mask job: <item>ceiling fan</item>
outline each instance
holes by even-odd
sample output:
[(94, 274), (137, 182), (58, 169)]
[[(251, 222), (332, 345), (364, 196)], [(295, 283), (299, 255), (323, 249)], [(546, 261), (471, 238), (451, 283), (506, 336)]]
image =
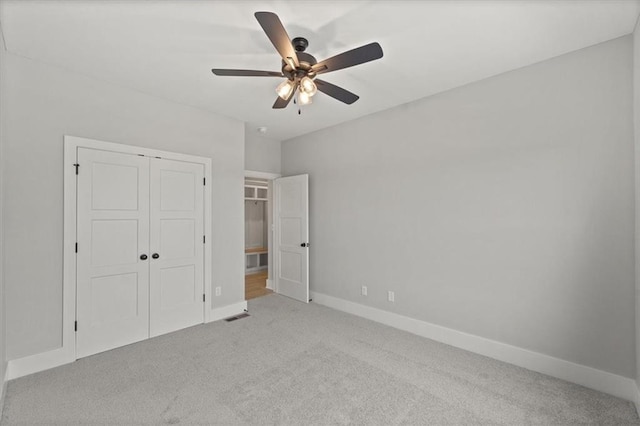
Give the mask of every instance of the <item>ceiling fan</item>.
[(255, 16), (264, 31), (282, 58), (282, 72), (253, 70), (231, 69), (211, 69), (214, 74), (220, 76), (247, 76), (270, 77), (282, 77), (286, 78), (276, 89), (278, 97), (273, 105), (274, 109), (285, 108), (298, 91), (298, 104), (306, 105), (311, 103), (311, 99), (318, 90), (346, 104), (352, 104), (360, 97), (347, 90), (317, 78), (316, 75), (354, 66), (381, 58), (383, 54), (381, 46), (375, 42), (347, 51), (319, 62), (311, 55), (305, 52), (309, 42), (304, 38), (298, 37), (291, 40), (279, 18), (274, 12), (256, 12)]

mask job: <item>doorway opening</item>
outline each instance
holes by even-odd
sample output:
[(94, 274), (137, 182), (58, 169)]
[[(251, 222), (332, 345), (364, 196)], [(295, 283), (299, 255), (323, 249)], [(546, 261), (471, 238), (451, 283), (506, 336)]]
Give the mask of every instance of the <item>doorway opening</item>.
[(272, 212), (273, 204), (273, 180), (280, 175), (256, 172), (246, 172), (244, 185), (245, 215), (245, 245), (244, 249), (245, 267), (245, 301), (271, 294), (274, 290), (272, 277), (273, 267), (273, 216)]
[[(309, 200), (308, 196), (309, 186), (309, 178), (307, 174), (284, 177), (275, 174), (256, 172), (245, 172), (245, 286), (245, 300), (266, 295), (273, 292), (305, 303), (309, 303)], [(247, 288), (248, 284), (255, 286)]]

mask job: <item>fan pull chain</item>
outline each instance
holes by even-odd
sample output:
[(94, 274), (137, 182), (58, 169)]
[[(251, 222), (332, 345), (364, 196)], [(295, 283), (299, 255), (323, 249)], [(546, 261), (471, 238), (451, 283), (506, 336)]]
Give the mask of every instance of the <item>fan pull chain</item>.
[[(299, 106), (298, 109), (298, 115), (301, 115), (301, 110)], [(294, 96), (293, 103), (296, 104), (297, 104), (296, 99)]]

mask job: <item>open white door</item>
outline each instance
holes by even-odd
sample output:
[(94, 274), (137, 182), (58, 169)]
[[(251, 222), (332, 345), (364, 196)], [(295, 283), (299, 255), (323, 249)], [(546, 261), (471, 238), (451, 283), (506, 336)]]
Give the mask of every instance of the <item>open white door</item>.
[(301, 175), (279, 178), (274, 180), (275, 234), (276, 267), (275, 282), (275, 288), (277, 293), (281, 294), (306, 303), (309, 301), (309, 244), (308, 237), (309, 233), (308, 226), (308, 175)]

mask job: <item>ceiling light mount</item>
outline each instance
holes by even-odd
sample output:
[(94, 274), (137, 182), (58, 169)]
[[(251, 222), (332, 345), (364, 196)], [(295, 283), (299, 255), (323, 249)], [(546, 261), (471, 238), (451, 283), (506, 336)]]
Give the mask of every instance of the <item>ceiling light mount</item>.
[(296, 37), (292, 40), (292, 44), (296, 52), (304, 52), (308, 46), (309, 45), (308, 40), (302, 37)]

